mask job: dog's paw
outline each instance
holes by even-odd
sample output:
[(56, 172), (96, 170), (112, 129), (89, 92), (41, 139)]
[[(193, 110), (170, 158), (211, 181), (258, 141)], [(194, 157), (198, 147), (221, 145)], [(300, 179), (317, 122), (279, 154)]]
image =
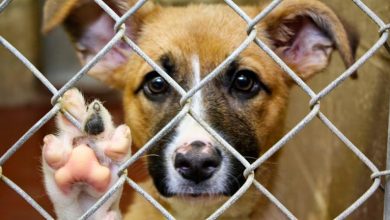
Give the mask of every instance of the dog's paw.
[[(130, 128), (126, 125), (114, 126), (110, 114), (100, 101), (94, 100), (87, 106), (81, 93), (77, 89), (73, 89), (66, 92), (61, 100), (61, 107), (68, 112), (76, 119), (80, 122), (81, 130), (75, 126), (60, 112), (57, 116), (57, 126), (59, 130), (58, 135), (48, 135), (44, 138), (44, 142), (42, 154), (43, 160), (43, 170), (45, 181), (46, 189), (54, 205), (58, 218), (63, 219), (71, 219), (78, 218), (94, 204), (119, 178), (117, 174), (119, 165), (130, 157), (131, 137)], [(120, 218), (120, 214), (118, 205), (121, 193), (121, 189), (115, 194), (93, 215), (93, 219), (116, 219)]]

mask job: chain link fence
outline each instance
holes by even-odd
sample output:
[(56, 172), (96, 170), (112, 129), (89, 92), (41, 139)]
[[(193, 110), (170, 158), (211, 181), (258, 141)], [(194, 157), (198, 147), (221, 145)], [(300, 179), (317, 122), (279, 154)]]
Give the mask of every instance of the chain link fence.
[[(125, 34), (126, 27), (124, 22), (148, 1), (140, 0), (120, 18), (103, 0), (95, 0), (96, 4), (100, 6), (116, 23), (114, 29), (116, 34), (97, 54), (97, 55), (84, 66), (60, 89), (56, 89), (38, 69), (11, 44), (0, 35), (0, 44), (20, 60), (46, 87), (53, 95), (51, 101), (53, 108), (37, 122), (11, 147), (0, 157), (0, 179), (22, 197), (46, 219), (54, 219), (38, 203), (21, 188), (2, 173), (2, 167), (7, 160), (14, 155), (30, 137), (61, 110), (58, 101), (65, 92), (72, 87), (119, 41), (124, 41), (174, 88), (181, 96), (180, 103), (182, 107), (178, 114), (128, 160), (121, 165), (118, 174), (121, 178), (79, 219), (86, 219), (90, 216), (112, 195), (126, 183), (146, 199), (168, 219), (175, 219), (169, 212), (150, 195), (146, 192), (135, 182), (127, 176), (126, 169), (152, 148), (155, 143), (165, 135), (182, 120), (185, 116), (189, 115), (195, 120), (246, 167), (244, 174), (246, 181), (242, 187), (211, 215), (206, 219), (216, 219), (238, 200), (252, 185), (271, 201), (288, 219), (298, 219), (279, 200), (254, 178), (254, 171), (277, 152), (309, 123), (316, 117), (351, 150), (371, 171), (372, 185), (355, 201), (334, 219), (344, 219), (357, 209), (377, 191), (381, 184), (381, 177), (389, 175), (390, 170), (380, 171), (373, 162), (364, 155), (320, 110), (320, 101), (348, 78), (383, 46), (390, 52), (390, 48), (387, 42), (389, 36), (390, 24), (387, 24), (360, 0), (352, 0), (378, 27), (379, 38), (373, 46), (351, 66), (317, 94), (304, 82), (262, 41), (257, 38), (256, 24), (266, 16), (283, 1), (281, 0), (274, 0), (255, 17), (251, 18), (237, 5), (231, 0), (225, 0), (225, 3), (247, 23), (247, 37), (238, 48), (233, 51), (230, 55), (194, 87), (186, 91), (132, 41)], [(267, 151), (251, 164), (241, 155), (211, 127), (191, 109), (190, 100), (195, 93), (212, 80), (244, 50), (252, 43), (256, 44), (272, 58), (298, 85), (311, 99), (309, 105), (311, 110), (303, 119)], [(390, 184), (386, 183), (385, 214), (386, 220), (390, 215), (389, 201), (390, 193)], [(0, 4), (0, 13), (9, 6), (12, 0), (3, 0)], [(69, 114), (65, 114), (78, 128), (80, 124)], [(390, 146), (388, 146), (388, 160), (390, 160)], [(389, 130), (389, 144), (390, 142), (390, 128)], [(387, 169), (390, 166), (388, 161)]]

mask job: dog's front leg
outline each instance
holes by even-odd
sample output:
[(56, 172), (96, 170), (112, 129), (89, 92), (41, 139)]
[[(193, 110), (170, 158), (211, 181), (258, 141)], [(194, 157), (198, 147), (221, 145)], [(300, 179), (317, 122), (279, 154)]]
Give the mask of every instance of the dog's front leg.
[[(43, 155), (43, 170), (46, 189), (54, 205), (55, 211), (58, 219), (76, 219), (83, 215), (119, 178), (117, 174), (119, 165), (124, 161), (129, 158), (131, 141), (130, 129), (125, 125), (114, 127), (109, 113), (100, 102), (96, 100), (87, 106), (85, 104), (84, 99), (79, 91), (73, 89), (65, 93), (61, 103), (63, 108), (72, 114), (82, 125), (81, 131), (66, 119), (62, 113), (57, 115), (57, 123), (59, 131), (58, 135), (48, 135), (44, 138)], [(105, 219), (109, 220), (120, 219), (119, 202), (122, 189), (121, 189), (113, 195), (92, 215), (90, 219)]]

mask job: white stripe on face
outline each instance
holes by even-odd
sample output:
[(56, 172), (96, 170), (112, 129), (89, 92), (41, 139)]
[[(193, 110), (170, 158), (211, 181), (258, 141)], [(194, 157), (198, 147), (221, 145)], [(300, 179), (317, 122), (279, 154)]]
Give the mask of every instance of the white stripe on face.
[[(204, 110), (202, 95), (202, 90), (198, 90), (191, 99), (192, 105), (192, 110), (201, 117), (203, 116)], [(200, 81), (201, 80), (200, 65), (199, 57), (197, 55), (193, 55), (191, 60), (193, 75), (192, 87), (195, 87)]]
[[(190, 143), (197, 140), (202, 141), (206, 143), (208, 142), (212, 142), (212, 137), (190, 116), (185, 116), (176, 129), (176, 134), (175, 136), (169, 145), (166, 151), (167, 155), (172, 155), (177, 148), (185, 143)], [(191, 108), (199, 117), (203, 118), (204, 114), (204, 108), (203, 106), (202, 91), (200, 90), (194, 94), (194, 95), (191, 99)], [(191, 57), (192, 75), (192, 87), (196, 86), (201, 80), (200, 65), (199, 56), (195, 55)]]
[[(179, 124), (176, 129), (175, 135), (165, 150), (164, 155), (166, 161), (167, 171), (167, 183), (170, 193), (180, 193), (188, 181), (183, 178), (175, 169), (173, 160), (176, 149), (185, 144), (183, 143), (191, 143), (195, 141), (201, 141), (205, 143), (210, 143), (215, 144), (216, 142), (212, 136), (190, 116), (188, 114)], [(224, 161), (221, 168), (208, 182), (206, 191), (213, 192), (220, 192), (224, 190), (227, 173), (226, 163)], [(198, 90), (191, 99), (191, 108), (199, 117), (204, 118), (205, 114), (203, 103), (202, 90)], [(196, 86), (201, 80), (200, 63), (198, 55), (194, 55), (191, 59), (192, 73), (193, 78), (192, 83), (192, 87)]]

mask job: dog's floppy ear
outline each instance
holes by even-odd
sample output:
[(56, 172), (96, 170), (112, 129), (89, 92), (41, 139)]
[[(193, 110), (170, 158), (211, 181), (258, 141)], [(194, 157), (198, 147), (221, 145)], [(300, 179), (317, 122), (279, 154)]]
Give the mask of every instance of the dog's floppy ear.
[(305, 80), (326, 68), (329, 62), (331, 54), (334, 48), (338, 50), (347, 68), (354, 63), (356, 48), (358, 44), (358, 37), (354, 34), (348, 33), (339, 19), (333, 11), (321, 2), (310, 0), (291, 0), (283, 2), (267, 16), (265, 17), (264, 22), (268, 34), (272, 42), (274, 50), (301, 78)]
[[(83, 65), (90, 60), (111, 40), (114, 35), (114, 20), (95, 3), (91, 0), (46, 0), (44, 11), (43, 27), (43, 31), (46, 32), (63, 23), (75, 46), (79, 58)], [(89, 72), (90, 75), (104, 82), (109, 85), (119, 88), (124, 87), (124, 75), (123, 71), (129, 55), (131, 51), (130, 47), (122, 41), (119, 41)], [(132, 40), (136, 40), (139, 31), (145, 17), (156, 9), (153, 3), (147, 2), (134, 14), (126, 21), (126, 33)], [(136, 0), (109, 0), (105, 2), (120, 16), (122, 15), (135, 4)]]

